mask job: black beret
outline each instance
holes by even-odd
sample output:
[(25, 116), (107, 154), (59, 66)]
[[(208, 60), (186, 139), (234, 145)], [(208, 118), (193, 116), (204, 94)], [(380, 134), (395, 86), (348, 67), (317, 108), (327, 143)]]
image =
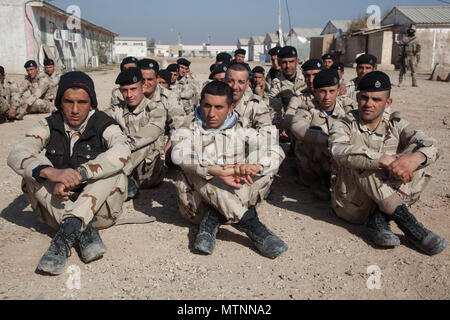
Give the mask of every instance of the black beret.
[(341, 62), (334, 62), (332, 66), (330, 68), (332, 69), (344, 71), (344, 64)]
[(43, 61), (44, 66), (53, 65), (54, 65), (54, 61), (51, 59), (44, 59), (44, 63)]
[(152, 59), (149, 59), (145, 58), (138, 61), (138, 66), (140, 69), (147, 70), (155, 70), (155, 71), (157, 74), (159, 70), (159, 66), (158, 62)]
[(211, 64), (209, 69), (211, 73), (213, 71), (216, 66), (215, 62), (214, 64)]
[(330, 59), (334, 61), (335, 59), (334, 55), (333, 55), (329, 53), (328, 53), (324, 55), (323, 55), (321, 59), (324, 60), (326, 59)]
[(123, 71), (123, 67), (125, 64), (134, 63), (137, 65), (138, 63), (138, 59), (132, 56), (130, 56), (125, 58), (124, 58), (121, 63), (120, 66), (120, 70)]
[(213, 76), (220, 73), (226, 73), (226, 72), (228, 69), (228, 64), (226, 63), (221, 64), (216, 66), (215, 67), (210, 74), (209, 79), (212, 80), (213, 80)]
[(188, 67), (190, 66), (191, 62), (184, 58), (181, 58), (177, 60), (177, 63)]
[(163, 78), (170, 86), (171, 82), (171, 78), (172, 76), (171, 72), (165, 69), (161, 69), (163, 70), (159, 70), (158, 75), (158, 77)]
[(37, 67), (37, 65), (36, 61), (32, 60), (30, 60), (26, 62), (24, 66), (24, 68), (35, 67)]
[(277, 55), (279, 51), (282, 48), (279, 46), (275, 46), (277, 47), (271, 48), (268, 52), (268, 54), (271, 56)]
[(82, 72), (78, 71), (73, 71), (65, 73), (61, 76), (58, 84), (58, 88), (55, 100), (55, 106), (59, 108), (61, 105), (61, 100), (63, 95), (65, 91), (71, 88), (80, 88), (87, 92), (90, 98), (92, 107), (96, 108), (98, 104), (97, 101), (94, 84), (93, 80), (86, 74)]
[(4, 67), (2, 66), (0, 66), (0, 74), (4, 75), (5, 71), (4, 72)]
[(179, 65), (174, 63), (174, 64), (167, 65), (169, 66), (165, 69), (171, 72), (178, 72), (179, 70)]
[(317, 75), (316, 73), (313, 83), (314, 88), (320, 88), (334, 86), (339, 84), (339, 77), (337, 71), (338, 70), (332, 69), (321, 70)]
[(241, 48), (240, 48), (236, 50), (235, 50), (234, 54), (237, 55), (237, 54), (241, 54), (245, 55), (246, 54), (246, 50)]
[(226, 52), (220, 52), (216, 57), (216, 61), (230, 61), (232, 60), (232, 56)]
[(265, 72), (264, 68), (260, 66), (257, 66), (253, 68), (251, 72), (252, 74), (257, 73), (263, 74), (264, 76)]
[(375, 71), (367, 73), (359, 82), (358, 85), (357, 90), (362, 91), (368, 92), (372, 92), (387, 91), (391, 89), (390, 79), (388, 75), (381, 71)]
[(377, 60), (377, 59), (374, 55), (368, 54), (362, 54), (355, 59), (355, 61), (357, 65), (362, 64), (367, 64), (371, 65), (375, 67)]
[(304, 71), (315, 70), (322, 70), (323, 68), (323, 63), (321, 60), (317, 59), (312, 59), (308, 60), (304, 63), (303, 63), (301, 67)]
[(140, 69), (135, 67), (131, 67), (121, 71), (116, 80), (115, 83), (120, 85), (121, 86), (125, 85), (129, 85), (140, 82), (142, 81), (143, 77)]
[(295, 47), (289, 46), (285, 46), (279, 50), (277, 55), (279, 59), (287, 58), (291, 58), (293, 57), (297, 58), (297, 51)]

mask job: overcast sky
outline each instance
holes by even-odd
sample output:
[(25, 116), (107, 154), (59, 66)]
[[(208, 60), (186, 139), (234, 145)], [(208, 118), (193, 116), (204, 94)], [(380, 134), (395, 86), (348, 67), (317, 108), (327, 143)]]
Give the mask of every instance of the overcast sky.
[[(210, 38), (211, 44), (230, 45), (235, 45), (238, 38), (247, 38), (253, 35), (265, 36), (269, 32), (273, 32), (277, 29), (278, 19), (278, 0), (78, 0), (54, 0), (49, 2), (65, 10), (70, 5), (78, 5), (81, 10), (81, 17), (93, 23), (106, 28), (122, 36), (146, 37), (148, 41), (155, 39), (157, 43), (166, 44), (177, 44), (179, 33), (184, 44), (202, 44)], [(323, 28), (329, 20), (343, 20), (352, 19), (364, 15), (369, 5), (378, 5), (382, 14), (396, 6), (447, 6), (450, 0), (441, 1), (437, 0), (395, 0), (391, 1), (383, 0), (321, 0), (317, 1), (305, 0), (281, 0), (283, 33), (289, 31), (289, 15), (292, 27), (312, 27)]]

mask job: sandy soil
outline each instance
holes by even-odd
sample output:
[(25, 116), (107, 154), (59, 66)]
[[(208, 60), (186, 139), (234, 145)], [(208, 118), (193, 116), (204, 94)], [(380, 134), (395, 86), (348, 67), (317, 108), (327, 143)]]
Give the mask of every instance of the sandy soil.
[[(402, 245), (394, 249), (379, 249), (364, 237), (364, 226), (351, 225), (331, 215), (328, 203), (316, 201), (304, 188), (299, 187), (293, 175), (293, 158), (286, 158), (273, 185), (272, 195), (258, 209), (261, 220), (288, 244), (289, 250), (277, 259), (272, 260), (262, 257), (244, 234), (229, 226), (220, 227), (215, 252), (210, 257), (196, 254), (192, 247), (198, 227), (184, 220), (178, 212), (174, 184), (176, 173), (174, 169), (157, 189), (142, 192), (140, 197), (124, 204), (124, 215), (133, 216), (149, 215), (156, 218), (155, 222), (143, 225), (121, 225), (100, 232), (108, 250), (103, 259), (87, 265), (82, 262), (75, 250), (68, 261), (67, 272), (55, 277), (38, 275), (35, 271), (38, 261), (48, 247), (55, 232), (39, 221), (20, 189), (20, 178), (6, 164), (6, 158), (12, 147), (35, 122), (46, 115), (27, 115), (24, 120), (0, 125), (0, 176), (3, 191), (0, 196), (0, 299), (434, 299), (450, 299), (449, 260), (450, 252), (448, 248), (439, 255), (431, 257), (418, 252), (410, 246), (399, 229), (395, 225), (392, 230), (400, 236)], [(427, 81), (427, 75), (419, 75), (419, 88), (411, 88), (409, 79), (406, 87), (393, 89), (393, 108), (402, 112), (407, 119), (438, 140), (440, 158), (431, 168), (434, 178), (420, 200), (411, 210), (425, 226), (449, 240), (450, 166), (449, 130), (450, 116), (450, 87), (448, 83)], [(95, 82), (100, 108), (107, 106), (118, 70), (118, 66), (89, 73)], [(379, 266), (381, 273), (379, 289), (369, 289), (367, 282), (371, 275), (367, 273), (368, 266)], [(190, 67), (200, 79), (205, 81), (211, 60), (197, 60)], [(346, 69), (345, 79), (350, 80), (355, 74), (354, 69)], [(397, 84), (397, 73), (389, 72), (393, 83)], [(75, 274), (79, 274), (80, 283), (73, 281)], [(20, 75), (11, 75), (12, 79), (22, 79)]]

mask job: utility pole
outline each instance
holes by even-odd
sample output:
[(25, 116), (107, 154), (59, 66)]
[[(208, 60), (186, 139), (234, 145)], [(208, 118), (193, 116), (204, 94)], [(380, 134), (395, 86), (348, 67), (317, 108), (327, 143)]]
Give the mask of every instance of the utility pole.
[(284, 42), (282, 30), (281, 17), (281, 7), (280, 0), (278, 0), (278, 31), (279, 43), (281, 47), (284, 47)]

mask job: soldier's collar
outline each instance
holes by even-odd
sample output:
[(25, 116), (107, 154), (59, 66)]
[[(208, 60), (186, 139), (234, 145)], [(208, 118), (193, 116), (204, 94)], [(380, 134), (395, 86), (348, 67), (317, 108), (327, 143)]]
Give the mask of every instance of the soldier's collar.
[(144, 97), (140, 103), (139, 105), (138, 105), (134, 108), (132, 110), (127, 106), (128, 111), (136, 115), (142, 112), (147, 104), (148, 104), (149, 100), (149, 99), (144, 96)]

